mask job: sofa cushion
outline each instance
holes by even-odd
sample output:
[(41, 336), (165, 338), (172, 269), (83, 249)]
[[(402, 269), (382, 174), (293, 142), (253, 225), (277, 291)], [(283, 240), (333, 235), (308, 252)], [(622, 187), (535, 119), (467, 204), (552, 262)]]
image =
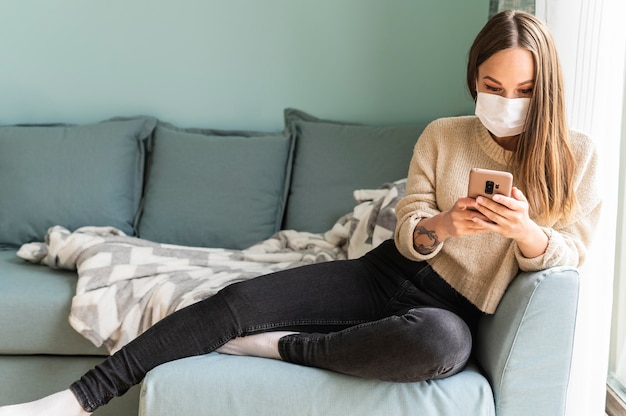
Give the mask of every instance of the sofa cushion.
[[(31, 356), (27, 355), (19, 356), (2, 355), (0, 361), (0, 406), (34, 400), (66, 388), (81, 375), (101, 362), (104, 357), (84, 356), (67, 356), (45, 355)], [(140, 386), (134, 386), (122, 397), (117, 398), (97, 410), (94, 416), (137, 416), (140, 390)]]
[(285, 113), (286, 127), (295, 141), (295, 149), (290, 190), (283, 228), (301, 231), (322, 232), (329, 230), (337, 219), (350, 211), (354, 207), (353, 190), (363, 188), (375, 188), (386, 182), (391, 182), (406, 177), (414, 145), (423, 127), (410, 125), (384, 126), (371, 126), (321, 120), (297, 110), (287, 109)]
[(68, 323), (71, 301), (75, 291), (77, 276), (75, 272), (56, 270), (26, 262), (17, 257), (15, 250), (0, 250), (0, 324), (0, 354), (9, 355), (48, 354), (107, 355), (106, 349), (98, 349), (75, 331)]
[(142, 386), (140, 409), (140, 416), (165, 416), (178, 415), (195, 416), (248, 415), (263, 416), (308, 414), (328, 416), (359, 415), (413, 415), (428, 416), (456, 415), (490, 416), (495, 415), (492, 391), (488, 382), (473, 365), (468, 366), (465, 370), (449, 378), (416, 383), (395, 383), (363, 379), (314, 368), (295, 365), (281, 361), (252, 357), (226, 356), (215, 352), (204, 356), (187, 358), (162, 365), (149, 372)]
[(138, 234), (142, 238), (159, 242), (182, 245), (242, 249), (268, 238), (279, 229), (283, 212), (290, 145), (289, 137), (281, 133), (268, 133), (198, 129), (181, 129), (164, 123), (157, 126), (155, 131), (141, 216), (138, 226)]
[(95, 124), (76, 126), (65, 125), (11, 126), (0, 127), (0, 244), (20, 245), (27, 242), (41, 241), (49, 227), (59, 224), (72, 230), (87, 225), (114, 226), (129, 234), (133, 232), (133, 226), (141, 197), (145, 159), (144, 142), (151, 134), (157, 120), (149, 118), (111, 120)]

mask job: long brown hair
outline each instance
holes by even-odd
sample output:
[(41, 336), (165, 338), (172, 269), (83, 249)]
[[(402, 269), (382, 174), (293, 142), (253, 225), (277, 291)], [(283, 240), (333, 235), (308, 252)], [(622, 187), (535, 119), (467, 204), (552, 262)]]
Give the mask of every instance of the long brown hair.
[(500, 51), (517, 47), (525, 48), (531, 52), (534, 60), (535, 72), (534, 86), (524, 131), (517, 142), (517, 146), (509, 163), (520, 187), (529, 201), (531, 216), (543, 224), (550, 224), (563, 217), (568, 218), (576, 207), (576, 198), (573, 185), (575, 168), (575, 160), (569, 144), (566, 120), (562, 71), (554, 42), (547, 28), (539, 19), (527, 13), (516, 11), (503, 11), (492, 17), (478, 34), (469, 52), (467, 72), (467, 82), (470, 93), (476, 99), (476, 86), (478, 67), (491, 56)]

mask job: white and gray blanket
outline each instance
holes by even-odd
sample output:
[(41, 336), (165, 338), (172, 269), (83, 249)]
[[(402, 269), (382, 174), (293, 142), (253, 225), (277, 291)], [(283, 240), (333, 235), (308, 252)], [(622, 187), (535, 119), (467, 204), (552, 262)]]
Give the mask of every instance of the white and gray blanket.
[(392, 236), (395, 225), (394, 205), (404, 192), (404, 181), (398, 181), (376, 190), (355, 190), (355, 197), (359, 203), (352, 212), (338, 220), (332, 229), (322, 235), (290, 230), (280, 231), (268, 239), (245, 250), (236, 250), (179, 246), (152, 242), (128, 236), (113, 227), (83, 227), (72, 232), (61, 226), (50, 227), (44, 242), (22, 245), (17, 255), (26, 260), (56, 268), (76, 270), (78, 274), (76, 294), (73, 298), (69, 320), (72, 327), (97, 346), (104, 346), (113, 353), (167, 315), (212, 295), (227, 285), (272, 272), (307, 264), (358, 257)]

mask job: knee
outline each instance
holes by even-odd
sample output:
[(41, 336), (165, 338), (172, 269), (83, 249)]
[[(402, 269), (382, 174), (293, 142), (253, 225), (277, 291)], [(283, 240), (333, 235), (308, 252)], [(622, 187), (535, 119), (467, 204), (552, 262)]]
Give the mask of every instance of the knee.
[(466, 323), (454, 313), (446, 310), (435, 308), (418, 308), (411, 310), (399, 318), (403, 321), (404, 328), (397, 340), (397, 357), (403, 364), (400, 370), (394, 374), (395, 381), (413, 382), (448, 377), (462, 370), (465, 366), (471, 354), (472, 346), (472, 335)]
[[(467, 356), (471, 353), (472, 340), (472, 336), (468, 326), (459, 316), (445, 309), (433, 308), (419, 308), (410, 310), (404, 317), (413, 326), (418, 327), (418, 331), (414, 331), (413, 341), (426, 346), (428, 351), (432, 353), (434, 357), (446, 358), (446, 351), (453, 351), (462, 357)], [(422, 336), (417, 335), (421, 332)]]

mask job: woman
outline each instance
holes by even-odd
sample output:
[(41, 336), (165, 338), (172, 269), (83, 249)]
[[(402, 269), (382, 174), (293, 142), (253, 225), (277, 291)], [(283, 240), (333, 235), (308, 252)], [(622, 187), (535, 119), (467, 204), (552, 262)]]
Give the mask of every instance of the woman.
[[(559, 265), (580, 266), (599, 215), (600, 203), (594, 187), (596, 157), (591, 141), (582, 134), (566, 130), (561, 70), (553, 42), (545, 26), (530, 14), (506, 11), (494, 16), (478, 35), (470, 50), (467, 75), (468, 88), (476, 101), (476, 116), (439, 119), (430, 124), (417, 142), (409, 170), (406, 195), (397, 205), (398, 226), (394, 237), (359, 259), (317, 264), (271, 274), (227, 287), (215, 296), (170, 315), (61, 392), (35, 402), (0, 408), (0, 416), (37, 415), (86, 415), (141, 381), (148, 371), (164, 362), (212, 351), (272, 358), (363, 377), (402, 382), (448, 377), (462, 370), (470, 357), (477, 320), (484, 313), (494, 312), (505, 290), (519, 270), (532, 271)], [(510, 196), (465, 198), (468, 171), (474, 167), (512, 171), (516, 185)]]

